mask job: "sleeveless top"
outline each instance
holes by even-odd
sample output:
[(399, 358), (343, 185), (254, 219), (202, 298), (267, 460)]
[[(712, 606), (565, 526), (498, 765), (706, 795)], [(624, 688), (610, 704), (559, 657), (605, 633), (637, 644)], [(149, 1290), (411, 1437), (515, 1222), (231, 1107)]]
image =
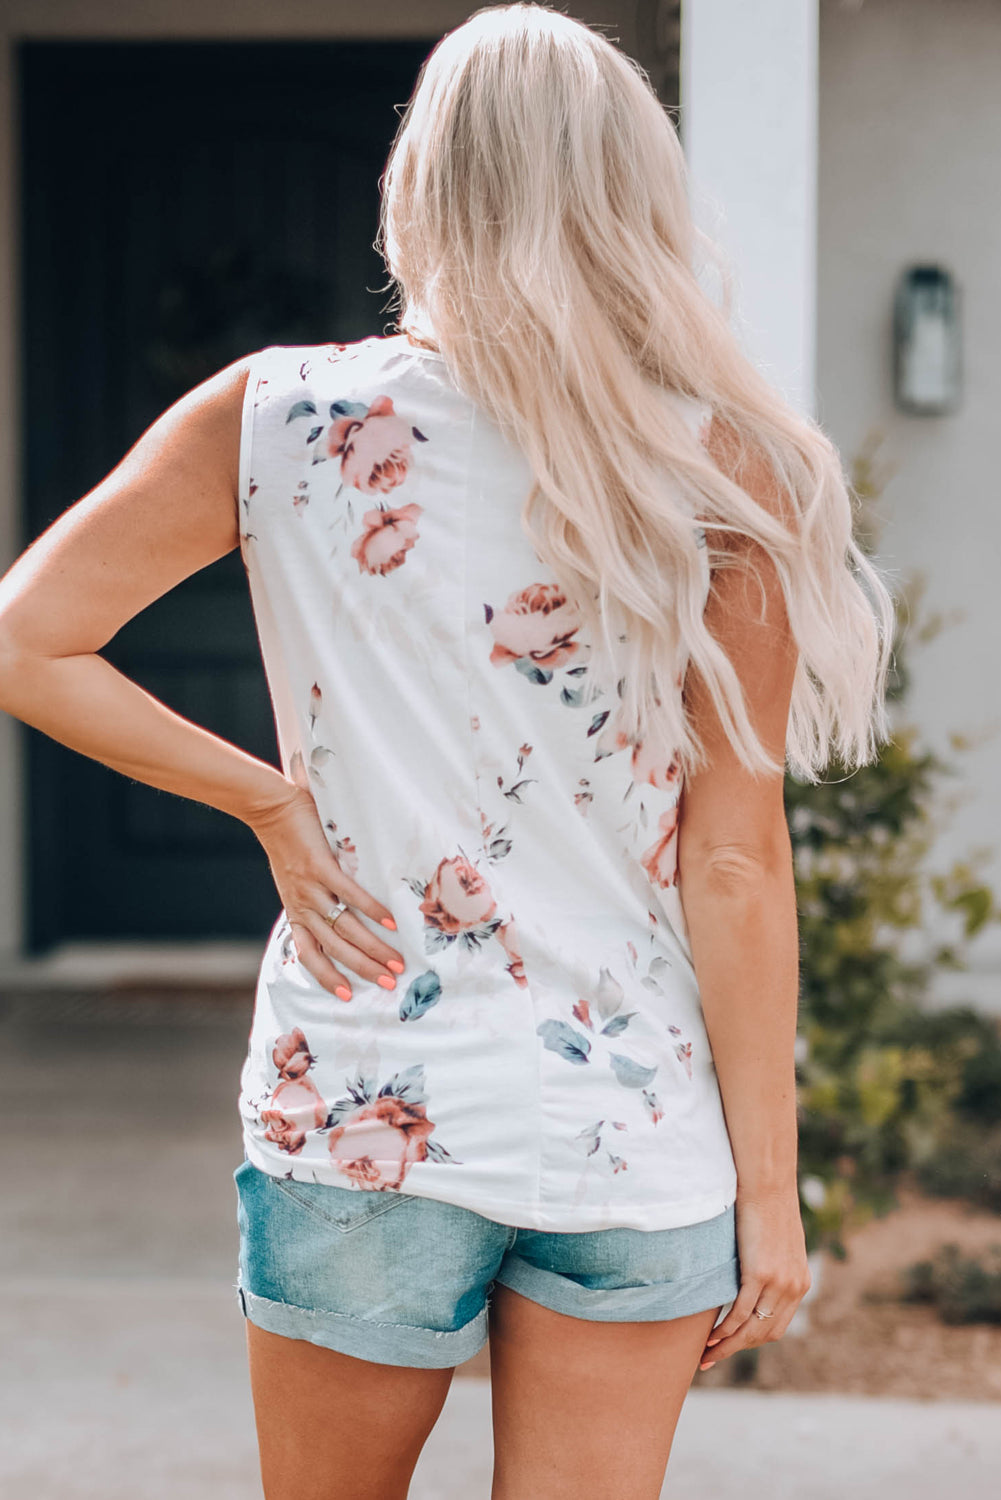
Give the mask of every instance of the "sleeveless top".
[[(631, 745), (616, 727), (616, 691), (582, 704), (589, 649), (580, 619), (524, 532), (520, 513), (533, 479), (527, 460), (450, 379), (446, 359), (397, 335), (341, 344), (269, 347), (253, 355), (243, 406), (239, 479), (240, 543), (273, 708), (283, 774), (310, 791), (330, 847), (341, 867), (394, 913), (395, 933), (362, 916), (407, 962), (392, 992), (346, 968), (354, 995), (345, 1003), (321, 985), (300, 962), (284, 909), (273, 926), (262, 959), (238, 1103), (246, 1155), (257, 1168), (288, 1179), (443, 1199), (508, 1225), (558, 1231), (673, 1228), (719, 1215), (735, 1200), (736, 1172), (681, 905), (675, 858), (679, 770)], [(708, 409), (668, 391), (705, 440)], [(708, 595), (704, 532), (696, 531)]]

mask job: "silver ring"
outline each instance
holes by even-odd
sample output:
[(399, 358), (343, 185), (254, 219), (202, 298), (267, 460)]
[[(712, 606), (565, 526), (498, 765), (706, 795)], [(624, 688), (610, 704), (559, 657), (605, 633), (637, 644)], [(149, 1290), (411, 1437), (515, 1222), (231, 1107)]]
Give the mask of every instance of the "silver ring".
[(330, 908), (328, 912), (323, 915), (323, 920), (333, 927), (338, 919), (348, 908), (348, 904), (340, 900), (338, 903)]
[(765, 1319), (774, 1316), (774, 1313), (764, 1312), (757, 1308), (751, 1309), (757, 1317), (761, 1319)]

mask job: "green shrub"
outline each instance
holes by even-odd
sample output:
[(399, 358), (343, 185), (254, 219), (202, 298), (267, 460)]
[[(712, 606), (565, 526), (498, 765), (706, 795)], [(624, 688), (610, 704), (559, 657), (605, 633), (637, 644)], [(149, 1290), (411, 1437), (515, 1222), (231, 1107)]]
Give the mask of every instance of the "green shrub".
[(990, 1246), (981, 1260), (963, 1256), (955, 1242), (943, 1245), (934, 1258), (913, 1263), (901, 1273), (903, 1288), (901, 1300), (935, 1305), (943, 1321), (952, 1324), (980, 1322), (1001, 1324), (1001, 1241)]
[[(966, 949), (981, 931), (1001, 917), (993, 892), (977, 873), (992, 851), (979, 848), (944, 872), (928, 869), (928, 855), (948, 800), (946, 782), (957, 775), (953, 766), (920, 744), (917, 731), (902, 716), (908, 681), (903, 640), (929, 640), (943, 626), (941, 616), (920, 620), (924, 581), (917, 575), (900, 592), (889, 695), (894, 736), (875, 762), (850, 774), (834, 761), (819, 785), (785, 777), (785, 802), (795, 862), (801, 973), (797, 1056), (800, 1186), (808, 1248), (824, 1247), (844, 1256), (844, 1230), (894, 1206), (901, 1176), (917, 1173), (925, 1183), (944, 1182), (954, 1164), (951, 1193), (963, 1193), (996, 1204), (1001, 1153), (989, 1128), (1001, 1121), (1001, 1039), (996, 1022), (965, 1005), (929, 1012), (924, 1006), (937, 970), (966, 968)], [(852, 482), (862, 526), (856, 526), (861, 544), (871, 550), (874, 519), (869, 507), (881, 490), (871, 443), (855, 463)], [(943, 913), (955, 932), (949, 942), (914, 944)], [(983, 1149), (959, 1162), (963, 1126)], [(968, 748), (962, 735), (952, 736), (953, 750)]]
[(961, 1197), (979, 1207), (1001, 1214), (1001, 1124), (984, 1129), (958, 1115), (945, 1125), (933, 1150), (917, 1165), (915, 1175), (917, 1183), (927, 1194), (947, 1197)]

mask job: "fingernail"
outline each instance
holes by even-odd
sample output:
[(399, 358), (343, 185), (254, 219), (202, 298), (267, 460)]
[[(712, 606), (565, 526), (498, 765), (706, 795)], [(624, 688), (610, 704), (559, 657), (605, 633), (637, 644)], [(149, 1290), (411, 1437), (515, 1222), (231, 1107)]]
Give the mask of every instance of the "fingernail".
[(707, 1339), (707, 1347), (711, 1347), (721, 1341), (721, 1338), (718, 1338)]
[(387, 967), (397, 974), (402, 973), (405, 967), (404, 963), (398, 960), (389, 960), (387, 963)]
[(340, 986), (335, 989), (335, 994), (344, 1001), (350, 1000), (351, 996), (351, 990), (344, 986)]
[(378, 983), (383, 987), (387, 989), (394, 989), (396, 982), (394, 977), (388, 974), (378, 975)]
[(392, 930), (396, 930), (397, 925), (395, 921), (392, 917), (386, 917), (381, 919), (381, 924)]
[(711, 1361), (707, 1363), (700, 1364), (700, 1369), (705, 1370), (711, 1369), (715, 1365), (716, 1361)]

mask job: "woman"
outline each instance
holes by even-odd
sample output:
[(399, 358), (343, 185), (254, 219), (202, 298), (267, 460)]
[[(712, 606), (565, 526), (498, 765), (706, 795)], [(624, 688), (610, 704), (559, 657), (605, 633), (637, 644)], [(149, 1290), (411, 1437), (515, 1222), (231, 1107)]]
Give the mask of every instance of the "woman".
[[(259, 836), (283, 904), (262, 962), (239, 1100), (245, 1158), (238, 1167), (239, 1279), (267, 1499), (402, 1497), (456, 1367), (490, 1339), (497, 1499), (659, 1496), (679, 1411), (695, 1370), (782, 1336), (809, 1283), (797, 1184), (794, 1055), (798, 978), (795, 893), (782, 790), (785, 766), (816, 781), (834, 752), (853, 768), (887, 736), (884, 696), (893, 610), (884, 582), (852, 538), (852, 506), (836, 450), (815, 423), (795, 413), (739, 351), (726, 317), (700, 289), (680, 144), (641, 69), (583, 23), (531, 3), (479, 10), (429, 55), (383, 176), (382, 247), (403, 299), (396, 334), (352, 343), (260, 349), (192, 390), (149, 429), (117, 468), (33, 543), (0, 585), (2, 706), (28, 723), (126, 775), (232, 813)], [(98, 654), (124, 622), (184, 577), (240, 546), (275, 708), (280, 772), (168, 710)]]

